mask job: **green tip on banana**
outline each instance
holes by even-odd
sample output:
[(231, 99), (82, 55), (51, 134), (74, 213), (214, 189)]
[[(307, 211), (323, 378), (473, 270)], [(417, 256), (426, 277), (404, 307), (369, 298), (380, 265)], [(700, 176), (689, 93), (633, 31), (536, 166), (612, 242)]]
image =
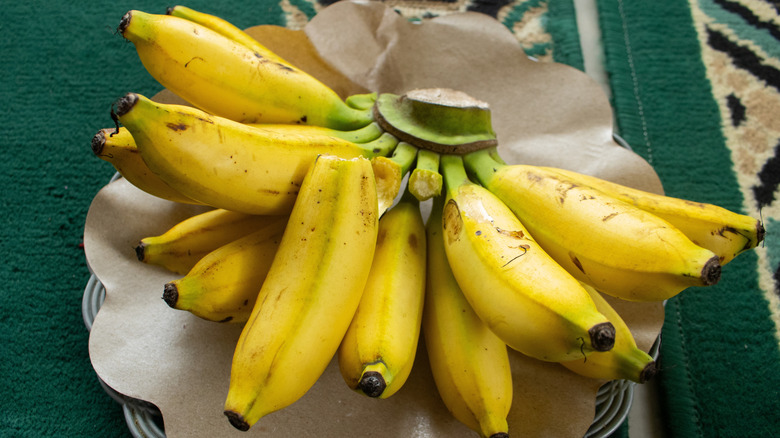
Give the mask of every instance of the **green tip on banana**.
[(373, 371), (368, 371), (362, 375), (361, 379), (357, 387), (366, 395), (373, 398), (377, 398), (381, 396), (386, 387), (386, 383), (381, 373)]

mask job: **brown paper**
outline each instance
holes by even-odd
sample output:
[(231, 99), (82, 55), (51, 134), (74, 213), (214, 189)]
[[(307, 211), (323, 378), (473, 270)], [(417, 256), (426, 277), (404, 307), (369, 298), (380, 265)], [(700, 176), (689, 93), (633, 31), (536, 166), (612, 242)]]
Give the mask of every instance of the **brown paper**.
[[(137, 261), (133, 248), (141, 238), (161, 233), (174, 224), (205, 209), (173, 203), (147, 195), (121, 179), (107, 185), (94, 199), (87, 216), (84, 240), (88, 264), (107, 289), (106, 298), (92, 326), (89, 347), (93, 367), (104, 382), (120, 393), (156, 404), (163, 414), (167, 437), (275, 436), (471, 437), (476, 435), (452, 418), (437, 395), (422, 343), (412, 374), (403, 389), (387, 400), (372, 400), (347, 388), (334, 361), (306, 396), (291, 406), (261, 419), (248, 433), (234, 430), (222, 413), (233, 349), (241, 327), (204, 321), (188, 313), (169, 308), (161, 298), (164, 284), (177, 275)], [(643, 159), (612, 142), (612, 114), (601, 89), (581, 72), (562, 65), (537, 63), (527, 59), (506, 29), (494, 20), (477, 13), (453, 14), (421, 24), (408, 23), (380, 4), (341, 2), (324, 10), (304, 29), (314, 45), (301, 47), (298, 43), (307, 41), (304, 34), (267, 25), (249, 31), (289, 61), (294, 62), (346, 95), (367, 90), (401, 93), (415, 88), (446, 87), (462, 90), (490, 104), (502, 154), (507, 161), (566, 167), (660, 193), (661, 187), (651, 167)], [(603, 382), (577, 376), (557, 364), (542, 362), (511, 352), (515, 399), (508, 419), (512, 436), (544, 437), (577, 437), (585, 434), (593, 418), (597, 390)], [(611, 300), (631, 327), (641, 348), (648, 350), (658, 334), (663, 320), (663, 306)], [(171, 93), (161, 93), (157, 99), (171, 101)]]

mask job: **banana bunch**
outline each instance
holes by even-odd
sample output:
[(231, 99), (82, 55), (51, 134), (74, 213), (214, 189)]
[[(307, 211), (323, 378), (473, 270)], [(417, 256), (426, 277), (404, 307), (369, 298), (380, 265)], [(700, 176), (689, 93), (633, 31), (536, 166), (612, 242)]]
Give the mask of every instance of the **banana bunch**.
[[(563, 169), (506, 163), (499, 155), (487, 105), (456, 91), (441, 89), (413, 90), (403, 96), (369, 93), (342, 98), (324, 84), (283, 59), (226, 20), (178, 5), (159, 15), (132, 10), (122, 17), (118, 32), (132, 43), (149, 74), (189, 104), (164, 104), (134, 92), (117, 99), (110, 112), (117, 127), (101, 129), (92, 139), (92, 152), (139, 189), (165, 200), (205, 206), (207, 211), (183, 220), (158, 236), (142, 236), (135, 250), (138, 261), (174, 272), (178, 276), (161, 287), (166, 305), (209, 321), (241, 325), (223, 411), (235, 429), (247, 430), (263, 417), (298, 401), (312, 386), (335, 357), (347, 388), (373, 398), (386, 399), (404, 388), (422, 335), (435, 383), (444, 405), (460, 422), (484, 438), (507, 438), (513, 388), (508, 347), (537, 360), (558, 364), (578, 374), (600, 380), (625, 379), (643, 383), (656, 374), (655, 360), (637, 346), (630, 329), (610, 301), (664, 301), (690, 287), (716, 284), (723, 265), (762, 242), (764, 229), (758, 220), (716, 206), (652, 194)], [(420, 203), (431, 200), (432, 210), (426, 223), (421, 213)]]

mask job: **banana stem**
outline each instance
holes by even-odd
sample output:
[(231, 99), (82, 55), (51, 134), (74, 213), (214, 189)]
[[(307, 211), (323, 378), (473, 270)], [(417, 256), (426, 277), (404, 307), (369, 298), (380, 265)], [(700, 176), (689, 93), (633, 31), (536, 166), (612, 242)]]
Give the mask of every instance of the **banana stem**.
[(439, 173), (440, 155), (439, 153), (426, 149), (419, 149), (417, 156), (416, 168), (411, 173), (408, 183), (411, 191), (418, 200), (423, 201), (440, 194), (442, 186), (442, 177)]
[(388, 133), (384, 133), (377, 139), (373, 141), (361, 144), (360, 145), (365, 151), (364, 157), (371, 158), (381, 156), (389, 156), (395, 149), (399, 142), (397, 138)]
[(402, 177), (408, 173), (416, 159), (418, 152), (418, 148), (406, 142), (399, 142), (394, 150), (390, 159), (401, 167), (401, 173)]
[(440, 154), (430, 150), (425, 149), (421, 149), (418, 153), (417, 161), (416, 165), (416, 169), (427, 171), (438, 172), (439, 168), (440, 160)]
[(349, 96), (345, 99), (345, 103), (350, 107), (355, 109), (364, 110), (372, 109), (377, 98), (377, 93), (369, 93), (367, 94), (358, 94)]
[(448, 191), (454, 190), (464, 184), (471, 183), (464, 166), (464, 161), (462, 157), (458, 155), (452, 155), (446, 154), (441, 156), (441, 170), (443, 177), (443, 179)]
[(506, 165), (498, 156), (495, 148), (490, 148), (477, 151), (464, 155), (463, 160), (468, 171), (472, 174), (481, 185), (486, 186), (491, 180), (494, 174), (502, 167)]

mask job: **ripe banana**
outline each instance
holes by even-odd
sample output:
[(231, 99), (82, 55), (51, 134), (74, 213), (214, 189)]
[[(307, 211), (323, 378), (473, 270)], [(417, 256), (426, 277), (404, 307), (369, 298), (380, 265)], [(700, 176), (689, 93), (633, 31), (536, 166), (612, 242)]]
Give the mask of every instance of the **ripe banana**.
[(223, 245), (259, 230), (273, 225), (286, 223), (287, 216), (268, 216), (250, 215), (219, 209), (214, 209), (183, 220), (160, 235), (143, 238), (135, 248), (138, 259), (144, 263), (161, 266), (173, 272), (183, 275), (187, 274), (199, 260), (212, 251)]
[(122, 18), (117, 31), (134, 44), (139, 57), (146, 69), (160, 84), (195, 106), (216, 115), (244, 123), (308, 124), (346, 130), (364, 127), (372, 121), (372, 111), (351, 108), (331, 89), (313, 77), (297, 68), (279, 61), (277, 56), (270, 58), (258, 51), (198, 23), (171, 15), (158, 15), (132, 10)]
[(476, 314), (464, 296), (450, 268), (445, 251), (442, 228), (442, 213), (443, 197), (436, 197), (434, 201), (430, 216), (426, 225), (427, 237), (427, 283), (422, 325), (429, 361), (435, 384), (443, 402), (456, 419), (478, 433), (484, 438), (508, 438), (507, 416), (511, 406), (513, 394), (512, 378), (506, 344), (491, 331)]
[(398, 140), (386, 133), (375, 141), (360, 145), (329, 136), (302, 135), (283, 130), (276, 130), (250, 126), (212, 115), (188, 106), (156, 103), (141, 95), (129, 93), (115, 104), (117, 118), (130, 131), (143, 158), (151, 170), (172, 187), (190, 198), (211, 206), (251, 214), (287, 214), (291, 210), (304, 175), (318, 154), (329, 154), (345, 158), (361, 156), (371, 157), (390, 154)]
[(126, 128), (122, 127), (116, 129), (101, 129), (93, 138), (91, 144), (93, 153), (98, 157), (112, 164), (119, 174), (136, 187), (149, 194), (171, 201), (189, 204), (201, 204), (177, 192), (151, 171), (141, 158), (132, 136)]
[(560, 363), (565, 367), (576, 373), (587, 377), (610, 380), (619, 379), (625, 379), (640, 383), (645, 383), (655, 375), (657, 370), (655, 361), (649, 354), (637, 347), (635, 340), (629, 328), (618, 313), (596, 289), (583, 283), (583, 287), (587, 290), (600, 312), (609, 318), (615, 327), (616, 331), (614, 348), (607, 352), (597, 352), (590, 355), (584, 360), (580, 359)]
[(286, 224), (284, 220), (271, 221), (250, 234), (228, 243), (207, 254), (183, 277), (164, 284), (163, 300), (172, 308), (187, 311), (203, 319), (218, 322), (245, 323), (248, 319), (279, 244)]
[(248, 34), (231, 23), (220, 17), (194, 10), (190, 8), (180, 5), (167, 8), (166, 14), (176, 17), (182, 18), (208, 28), (254, 51), (269, 60), (274, 61), (292, 67), (292, 65), (270, 50)]
[(592, 285), (606, 294), (633, 301), (660, 301), (670, 298), (690, 286), (705, 286), (714, 284), (719, 280), (721, 269), (719, 258), (711, 251), (696, 245), (679, 230), (666, 221), (648, 212), (589, 187), (579, 184), (559, 172), (528, 165), (503, 165), (493, 160), (486, 151), (465, 155), (466, 164), (479, 182), (504, 202), (521, 220), (533, 237), (549, 255), (578, 279)]
[(738, 255), (757, 246), (763, 239), (765, 231), (761, 221), (749, 216), (736, 213), (715, 205), (690, 201), (647, 192), (620, 185), (598, 178), (563, 169), (545, 169), (563, 174), (569, 179), (583, 185), (592, 187), (610, 196), (633, 205), (664, 219), (680, 230), (697, 245), (709, 249), (719, 256), (721, 266), (731, 261)]
[(376, 244), (378, 226), (376, 188), (369, 160), (361, 157), (349, 160), (323, 155), (318, 157), (305, 178), (280, 244), (249, 320), (244, 327), (234, 352), (228, 393), (223, 411), (236, 429), (247, 430), (262, 417), (292, 404), (305, 394), (318, 379), (334, 356), (356, 310), (369, 274)]
[(438, 153), (426, 149), (422, 149), (418, 152), (416, 166), (410, 175), (408, 183), (409, 189), (418, 200), (423, 201), (440, 195), (443, 183), (442, 176), (438, 173), (440, 158)]
[(468, 180), (461, 156), (443, 155), (441, 161), (447, 196), (443, 212), (443, 225), (446, 254), (457, 282), (476, 313), (506, 344), (526, 355), (540, 360), (556, 362), (581, 358), (593, 351), (608, 351), (614, 344), (615, 329), (606, 317), (599, 312), (589, 295), (576, 280), (544, 252), (509, 208), (497, 197), (481, 186)]
[(338, 351), (338, 360), (341, 373), (348, 386), (370, 397), (387, 398), (397, 392), (407, 380), (415, 358), (420, 331), (425, 289), (426, 243), (425, 229), (418, 201), (405, 191), (400, 201), (393, 206), (380, 220), (376, 247), (370, 272), (360, 303)]

